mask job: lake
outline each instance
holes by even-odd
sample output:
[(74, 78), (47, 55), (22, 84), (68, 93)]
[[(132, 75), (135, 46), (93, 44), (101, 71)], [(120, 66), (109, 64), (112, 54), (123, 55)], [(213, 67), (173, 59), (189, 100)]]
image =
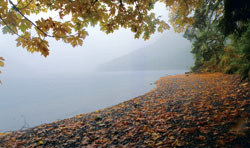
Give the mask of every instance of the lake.
[(182, 74), (189, 70), (164, 70), (160, 71), (130, 71), (108, 72), (103, 72), (87, 73), (80, 76), (63, 76), (59, 75), (39, 77), (27, 78), (8, 77), (3, 80), (3, 83), (0, 87), (0, 132), (4, 132), (16, 130), (23, 128), (33, 127), (44, 123), (48, 123), (62, 119), (72, 117), (78, 114), (90, 112), (115, 105), (135, 97), (142, 95), (156, 87), (153, 83), (161, 77), (171, 75)]

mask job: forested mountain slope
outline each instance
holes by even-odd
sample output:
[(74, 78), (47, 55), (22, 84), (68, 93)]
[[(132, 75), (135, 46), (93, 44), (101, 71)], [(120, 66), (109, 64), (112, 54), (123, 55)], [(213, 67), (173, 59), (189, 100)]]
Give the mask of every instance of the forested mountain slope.
[(182, 38), (178, 35), (171, 36), (171, 37), (166, 34), (165, 35), (153, 44), (144, 48), (138, 49), (128, 54), (113, 60), (100, 66), (98, 70), (105, 70), (103, 71), (112, 70), (155, 70), (180, 69), (189, 69), (193, 64), (193, 58), (191, 53), (190, 52), (191, 49), (190, 44), (188, 41)]

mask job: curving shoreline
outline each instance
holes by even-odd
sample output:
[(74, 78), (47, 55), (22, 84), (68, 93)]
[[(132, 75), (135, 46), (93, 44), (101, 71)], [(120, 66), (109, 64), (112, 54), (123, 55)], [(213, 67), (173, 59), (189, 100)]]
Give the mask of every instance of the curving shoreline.
[(41, 147), (138, 147), (172, 147), (176, 146), (191, 147), (247, 147), (250, 143), (250, 114), (249, 100), (250, 96), (250, 86), (249, 82), (240, 82), (239, 76), (235, 75), (227, 75), (219, 73), (213, 74), (196, 74), (180, 75), (163, 77), (157, 81), (157, 88), (141, 96), (129, 100), (109, 108), (86, 114), (81, 114), (72, 118), (56, 121), (50, 124), (46, 124), (29, 129), (21, 131), (14, 132), (4, 136), (0, 136), (0, 147), (32, 147), (36, 146)]

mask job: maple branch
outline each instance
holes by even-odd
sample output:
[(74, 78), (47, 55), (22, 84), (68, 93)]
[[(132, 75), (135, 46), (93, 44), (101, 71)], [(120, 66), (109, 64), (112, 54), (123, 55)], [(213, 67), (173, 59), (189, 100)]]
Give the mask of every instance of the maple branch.
[(189, 11), (189, 5), (187, 4), (187, 0), (184, 0), (184, 2), (188, 11)]
[(16, 6), (17, 5), (13, 5), (15, 4), (10, 0), (9, 1), (13, 7), (14, 10), (16, 11), (29, 22), (37, 29), (41, 32), (46, 36), (50, 37), (54, 37), (50, 35), (49, 35), (42, 30), (33, 22), (28, 18), (21, 12), (20, 11)]
[(121, 0), (120, 1), (120, 5), (122, 8), (123, 4), (123, 1)]
[(9, 29), (15, 34), (19, 37), (25, 39), (26, 40), (30, 40), (26, 38), (25, 37), (20, 35), (10, 27), (6, 21), (0, 16), (0, 19), (7, 27)]
[(43, 41), (38, 44), (40, 45), (44, 42), (46, 37), (44, 36), (42, 40)]
[(139, 8), (137, 0), (135, 0), (136, 4), (136, 8), (138, 13), (141, 20), (140, 20), (142, 23), (143, 19), (143, 18)]
[(92, 3), (91, 6), (94, 6), (95, 4), (98, 0), (93, 1), (90, 3)]
[(17, 2), (17, 5), (22, 1), (20, 0)]
[(58, 38), (68, 38), (74, 36), (74, 35), (62, 37), (63, 36), (56, 36), (50, 35), (45, 32), (40, 28), (33, 22), (28, 18), (21, 12), (20, 12), (19, 8), (17, 8), (15, 4), (10, 0), (9, 1), (11, 5), (12, 5), (14, 10), (16, 11), (29, 22), (37, 29), (42, 33), (45, 34), (43, 35), (47, 37)]
[[(20, 9), (24, 9), (28, 7), (33, 1), (34, 0), (30, 0), (30, 2), (28, 4), (21, 8), (17, 8), (20, 10)], [(17, 6), (19, 4), (18, 2)]]

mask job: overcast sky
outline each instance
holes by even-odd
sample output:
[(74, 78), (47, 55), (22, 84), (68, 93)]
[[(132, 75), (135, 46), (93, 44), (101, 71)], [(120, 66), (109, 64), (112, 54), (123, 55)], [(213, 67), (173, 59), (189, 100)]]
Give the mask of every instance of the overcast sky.
[[(133, 51), (139, 48), (147, 46), (159, 39), (162, 35), (161, 33), (157, 33), (151, 36), (150, 40), (146, 41), (142, 39), (134, 39), (134, 34), (129, 31), (130, 30), (121, 29), (112, 34), (106, 35), (103, 31), (102, 33), (97, 25), (95, 28), (87, 28), (89, 35), (84, 41), (83, 46), (74, 48), (71, 45), (63, 43), (62, 41), (56, 41), (53, 39), (49, 39), (50, 45), (50, 54), (46, 59), (38, 53), (29, 53), (24, 49), (20, 47), (16, 47), (16, 36), (6, 35), (0, 34), (0, 56), (3, 56), (6, 60), (6, 64), (4, 68), (2, 68), (3, 74), (0, 76), (3, 78), (12, 76), (17, 77), (21, 77), (44, 76), (54, 74), (79, 74), (95, 69), (99, 64), (104, 63), (118, 57)], [(167, 12), (165, 6), (162, 4), (157, 4), (154, 10), (156, 14), (167, 18)], [(175, 33), (172, 31), (165, 31), (164, 33), (171, 35)], [(183, 37), (179, 34), (180, 38)], [(176, 42), (178, 45), (178, 40)]]
[[(5, 35), (0, 31), (0, 55), (6, 59), (4, 68), (0, 67), (3, 72), (0, 77), (3, 83), (0, 87), (0, 119), (4, 122), (0, 122), (0, 131), (16, 130), (22, 128), (24, 116), (31, 127), (46, 122), (51, 122), (55, 120), (64, 118), (75, 115), (80, 113), (92, 111), (112, 105), (116, 104), (126, 99), (140, 95), (150, 90), (153, 86), (148, 84), (167, 73), (159, 71), (148, 73), (146, 72), (142, 74), (133, 76), (129, 73), (124, 72), (124, 74), (116, 73), (110, 75), (106, 75), (102, 73), (86, 73), (96, 69), (99, 65), (154, 43), (164, 35), (160, 33), (156, 33), (151, 36), (150, 40), (146, 41), (142, 39), (134, 39), (134, 34), (129, 30), (121, 29), (112, 34), (107, 35), (99, 30), (101, 29), (97, 26), (94, 28), (87, 28), (89, 35), (84, 41), (83, 46), (74, 48), (70, 44), (66, 44), (61, 41), (49, 40), (50, 46), (50, 54), (46, 59), (39, 53), (30, 53), (25, 49), (16, 46), (16, 40), (17, 36)], [(187, 44), (183, 43), (182, 35), (177, 35), (171, 30), (163, 32), (171, 39), (171, 44), (165, 49), (174, 49), (180, 45), (186, 48)], [(167, 20), (167, 12), (164, 5), (157, 5), (154, 10), (157, 15), (161, 15)], [(167, 74), (176, 74), (176, 71)], [(45, 17), (54, 14), (46, 14)], [(30, 19), (34, 19), (31, 15)]]

